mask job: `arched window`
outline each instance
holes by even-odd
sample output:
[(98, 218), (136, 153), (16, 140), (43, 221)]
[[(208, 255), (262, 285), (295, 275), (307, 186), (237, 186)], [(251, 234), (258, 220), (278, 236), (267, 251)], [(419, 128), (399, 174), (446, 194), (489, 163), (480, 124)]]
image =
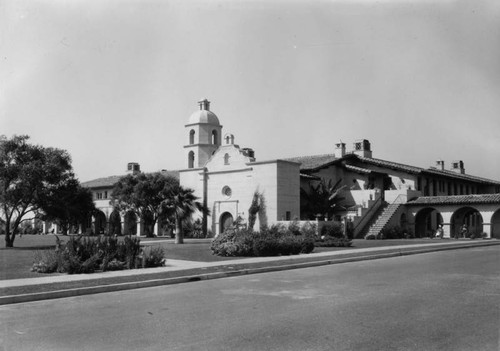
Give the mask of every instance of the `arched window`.
[(195, 131), (193, 130), (191, 130), (190, 133), (189, 138), (189, 142), (191, 145), (194, 144), (195, 135)]
[(194, 168), (194, 158), (195, 160), (194, 152), (192, 151), (190, 151), (188, 155), (188, 168)]
[(212, 133), (212, 144), (216, 145), (217, 143), (218, 145), (218, 135), (216, 130), (213, 130)]
[(229, 158), (230, 158), (229, 154), (226, 153), (224, 156), (224, 163), (225, 165), (229, 165)]

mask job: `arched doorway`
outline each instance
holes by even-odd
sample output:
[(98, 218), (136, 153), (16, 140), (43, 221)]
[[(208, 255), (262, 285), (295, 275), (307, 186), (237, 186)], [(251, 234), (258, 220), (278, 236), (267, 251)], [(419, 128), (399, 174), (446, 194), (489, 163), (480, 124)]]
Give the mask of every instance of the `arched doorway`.
[(124, 221), (124, 235), (136, 235), (137, 233), (137, 217), (135, 213), (131, 211), (130, 211), (125, 214)]
[(97, 210), (94, 214), (94, 233), (99, 235), (100, 234), (104, 234), (106, 230), (106, 218), (105, 214), (101, 211)]
[(451, 220), (451, 236), (454, 237), (460, 230), (463, 224), (467, 225), (468, 231), (468, 238), (473, 234), (477, 237), (481, 237), (483, 230), (483, 219), (479, 211), (474, 208), (470, 207), (462, 207), (453, 213)]
[(154, 227), (154, 225), (153, 220), (154, 222), (153, 214), (149, 211), (144, 211), (142, 218), (143, 231), (145, 231), (142, 233), (148, 237), (153, 237)]
[(408, 224), (407, 217), (405, 213), (402, 213), (400, 217), (399, 225), (401, 229), (405, 232), (409, 231), (408, 230)]
[(433, 208), (429, 207), (421, 210), (416, 214), (415, 219), (415, 237), (432, 237), (439, 224), (443, 224), (443, 218), (439, 211)]
[(493, 215), (491, 221), (491, 237), (493, 238), (500, 239), (500, 210), (497, 210)]
[(233, 221), (233, 217), (230, 212), (226, 212), (221, 215), (219, 223), (220, 225), (220, 233), (222, 233), (226, 230), (232, 226), (234, 219)]
[(120, 235), (122, 234), (121, 229), (121, 218), (119, 212), (115, 209), (111, 214), (109, 220), (109, 234), (112, 235)]

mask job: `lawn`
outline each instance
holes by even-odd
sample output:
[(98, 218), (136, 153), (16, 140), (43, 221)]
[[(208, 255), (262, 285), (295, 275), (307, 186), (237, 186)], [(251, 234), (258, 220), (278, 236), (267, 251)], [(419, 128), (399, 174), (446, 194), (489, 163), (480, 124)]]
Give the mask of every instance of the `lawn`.
[[(54, 235), (24, 235), (21, 237), (17, 236), (14, 244), (14, 248), (4, 248), (4, 235), (0, 235), (0, 261), (2, 268), (0, 271), (0, 280), (11, 279), (40, 277), (45, 275), (39, 273), (35, 273), (30, 271), (36, 251), (52, 249), (55, 247), (56, 240)], [(175, 259), (204, 262), (225, 261), (239, 259), (239, 257), (221, 257), (212, 255), (210, 248), (210, 239), (186, 239), (184, 245), (175, 245), (172, 239), (162, 238), (148, 239), (150, 238), (141, 238), (142, 245), (161, 245), (165, 250), (167, 259)], [(438, 240), (422, 239), (400, 240), (361, 240), (353, 240), (353, 246), (347, 249), (354, 249), (393, 246), (397, 245), (426, 244), (438, 242)], [(346, 250), (346, 248), (335, 248), (322, 247), (315, 248), (313, 252), (322, 252)], [(62, 241), (66, 241), (68, 237), (62, 236), (58, 236)]]

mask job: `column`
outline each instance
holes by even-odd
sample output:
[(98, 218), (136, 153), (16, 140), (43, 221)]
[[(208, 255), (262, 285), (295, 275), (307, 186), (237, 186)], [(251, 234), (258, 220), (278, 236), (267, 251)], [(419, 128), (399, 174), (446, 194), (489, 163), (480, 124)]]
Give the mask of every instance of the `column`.
[(153, 235), (159, 236), (159, 233), (158, 228), (159, 230), (158, 219), (155, 223), (153, 230)]
[(139, 237), (140, 237), (141, 233), (141, 222), (139, 219), (137, 222), (137, 231), (136, 236)]

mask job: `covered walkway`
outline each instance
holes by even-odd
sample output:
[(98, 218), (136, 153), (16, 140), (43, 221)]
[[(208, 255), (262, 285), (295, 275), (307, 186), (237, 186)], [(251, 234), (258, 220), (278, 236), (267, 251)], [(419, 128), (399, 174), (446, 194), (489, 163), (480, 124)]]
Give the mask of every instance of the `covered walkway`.
[[(406, 203), (408, 210), (408, 224), (413, 225), (416, 233), (431, 233), (435, 231), (439, 224), (443, 224), (444, 236), (448, 238), (457, 236), (474, 237), (478, 238), (483, 237), (500, 239), (500, 194), (475, 194), (472, 195), (419, 197)], [(461, 229), (464, 224), (468, 227), (466, 234), (461, 234)]]

